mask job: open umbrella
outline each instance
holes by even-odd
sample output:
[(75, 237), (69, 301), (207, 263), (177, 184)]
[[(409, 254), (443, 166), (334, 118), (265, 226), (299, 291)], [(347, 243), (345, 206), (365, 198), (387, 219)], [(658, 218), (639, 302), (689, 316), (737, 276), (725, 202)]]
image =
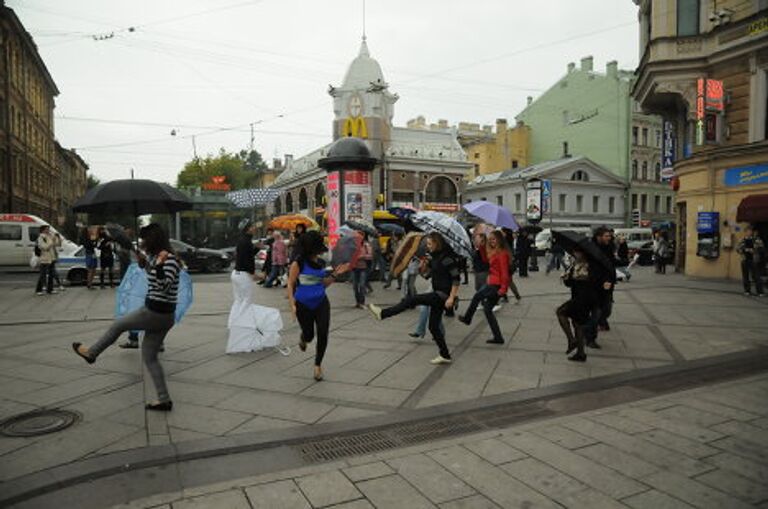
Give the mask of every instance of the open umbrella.
[(146, 214), (157, 213), (172, 213), (193, 208), (193, 202), (187, 195), (167, 184), (141, 179), (124, 179), (111, 181), (97, 186), (91, 189), (73, 205), (73, 211), (81, 213), (118, 214), (129, 214), (135, 217)]
[(405, 229), (401, 226), (397, 224), (391, 223), (382, 223), (375, 226), (380, 231), (387, 234), (405, 234)]
[(578, 249), (585, 253), (586, 256), (603, 267), (610, 272), (614, 271), (613, 265), (610, 261), (594, 242), (582, 233), (568, 230), (555, 230), (552, 234), (555, 241), (563, 247), (568, 253), (572, 254), (574, 250)]
[(356, 231), (346, 226), (341, 226), (338, 231), (340, 236), (331, 253), (331, 265), (335, 267), (348, 262), (352, 267), (356, 263), (362, 250), (362, 238)]
[(273, 202), (276, 198), (280, 196), (280, 190), (269, 188), (251, 188), (228, 192), (225, 197), (236, 206), (240, 208), (252, 208), (259, 205), (264, 205)]
[(319, 230), (320, 228), (316, 221), (302, 214), (291, 214), (289, 215), (284, 215), (273, 218), (269, 223), (269, 227), (279, 230), (294, 230), (298, 224), (302, 224), (308, 228), (306, 229)]
[(418, 232), (410, 232), (405, 237), (398, 247), (394, 254), (390, 265), (390, 269), (393, 277), (397, 277), (405, 271), (410, 261), (417, 253), (422, 240), (425, 234)]
[(468, 203), (463, 206), (466, 211), (475, 216), (481, 219), (485, 222), (500, 227), (504, 227), (516, 231), (519, 227), (512, 214), (508, 209), (490, 202), (482, 200)]
[(387, 209), (389, 213), (403, 220), (418, 211), (412, 207), (404, 206), (402, 207), (391, 207)]
[(122, 248), (128, 250), (133, 250), (134, 248), (132, 240), (127, 235), (123, 226), (116, 224), (112, 223), (108, 223), (104, 226), (109, 236)]
[(460, 256), (468, 258), (472, 258), (472, 247), (470, 239), (466, 231), (462, 225), (452, 217), (440, 212), (430, 211), (421, 211), (410, 216), (410, 221), (418, 228), (427, 233), (434, 232), (440, 233), (454, 252)]
[(346, 221), (344, 224), (348, 226), (354, 230), (361, 231), (369, 235), (374, 237), (378, 237), (378, 232), (375, 227), (371, 224), (363, 221)]

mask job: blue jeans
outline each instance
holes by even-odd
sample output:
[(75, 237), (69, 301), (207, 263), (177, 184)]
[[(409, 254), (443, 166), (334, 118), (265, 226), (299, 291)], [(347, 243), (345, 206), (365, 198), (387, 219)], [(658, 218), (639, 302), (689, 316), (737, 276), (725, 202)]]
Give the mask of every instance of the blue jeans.
[(269, 275), (264, 285), (265, 288), (272, 288), (273, 284), (282, 271), (283, 265), (272, 265)]
[[(430, 306), (419, 306), (419, 320), (416, 327), (415, 334), (421, 337), (425, 336), (428, 322), (430, 314)], [(441, 320), (439, 325), (443, 336), (445, 335), (445, 329), (443, 324)]]
[(360, 269), (354, 269), (352, 274), (353, 280), (353, 287), (355, 299), (357, 304), (362, 305), (365, 303), (366, 287), (368, 276), (368, 268), (362, 268)]

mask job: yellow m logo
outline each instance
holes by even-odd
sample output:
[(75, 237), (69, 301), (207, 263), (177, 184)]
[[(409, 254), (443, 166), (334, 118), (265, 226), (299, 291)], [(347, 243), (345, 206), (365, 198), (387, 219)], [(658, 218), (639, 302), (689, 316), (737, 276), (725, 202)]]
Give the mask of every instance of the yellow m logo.
[(342, 135), (346, 137), (357, 137), (367, 139), (368, 136), (366, 123), (363, 118), (358, 116), (359, 117), (350, 117), (346, 119), (344, 123)]

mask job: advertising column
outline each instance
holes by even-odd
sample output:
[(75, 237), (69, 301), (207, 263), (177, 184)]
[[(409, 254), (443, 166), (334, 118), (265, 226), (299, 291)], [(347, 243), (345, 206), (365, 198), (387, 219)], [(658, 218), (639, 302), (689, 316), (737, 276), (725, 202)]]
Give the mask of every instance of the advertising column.
[(542, 218), (542, 181), (539, 179), (531, 179), (526, 182), (526, 218), (528, 223), (533, 224), (538, 224)]
[(341, 224), (340, 179), (340, 171), (332, 171), (328, 172), (326, 194), (327, 192), (327, 223), (329, 244), (332, 249), (335, 246), (339, 238), (338, 229)]

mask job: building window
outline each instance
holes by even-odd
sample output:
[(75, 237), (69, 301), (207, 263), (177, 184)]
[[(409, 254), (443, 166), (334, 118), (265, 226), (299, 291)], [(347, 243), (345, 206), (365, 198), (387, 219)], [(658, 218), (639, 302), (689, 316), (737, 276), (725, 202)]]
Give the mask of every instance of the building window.
[(648, 179), (648, 165), (647, 161), (643, 161), (642, 166), (642, 180), (645, 181)]
[(648, 211), (648, 197), (646, 194), (642, 194), (641, 197), (641, 204), (640, 211), (644, 213)]
[(521, 209), (521, 202), (522, 198), (521, 193), (516, 193), (515, 196), (515, 209), (516, 211), (520, 211)]
[(519, 164), (517, 160), (512, 160), (512, 161), (511, 165), (513, 169), (518, 168), (518, 164)]
[(503, 196), (499, 195), (497, 195), (496, 198), (497, 205), (502, 206), (503, 206)]
[(662, 181), (661, 180), (661, 170), (660, 163), (658, 162), (656, 163), (655, 164), (655, 170), (654, 168), (655, 176), (655, 180), (658, 182)]
[(578, 170), (572, 174), (571, 179), (573, 181), (581, 181), (585, 182), (589, 181), (589, 177), (587, 173), (586, 172), (581, 170)]
[(661, 197), (657, 195), (655, 196), (654, 197), (654, 213), (657, 213), (661, 212)]
[(631, 207), (633, 210), (637, 209), (638, 201), (638, 199), (637, 194), (632, 194), (631, 197)]
[(611, 214), (615, 213), (615, 197), (609, 197), (609, 213)]
[(566, 199), (567, 195), (565, 194), (560, 194), (559, 197), (559, 211), (563, 213), (566, 209)]
[(474, 158), (477, 159), (479, 159), (480, 155), (480, 153), (479, 152), (475, 152), (474, 154)]
[(583, 196), (581, 195), (577, 195), (576, 198), (576, 212), (580, 212), (579, 213), (583, 211)]
[(633, 160), (632, 163), (632, 180), (637, 180), (638, 178), (638, 164), (637, 160)]
[(671, 196), (667, 196), (666, 199), (666, 212), (667, 214), (671, 214), (672, 212), (672, 198)]
[(677, 36), (691, 36), (699, 34), (700, 14), (700, 0), (677, 0)]
[(638, 128), (637, 126), (633, 126), (632, 129), (632, 144), (634, 145), (638, 145)]
[(662, 138), (662, 133), (660, 129), (656, 129), (655, 132), (655, 147), (657, 148), (661, 148)]
[(642, 145), (644, 146), (648, 146), (648, 128), (643, 128), (642, 131)]
[(593, 213), (598, 213), (599, 211), (599, 196), (593, 196), (592, 205), (592, 209)]

